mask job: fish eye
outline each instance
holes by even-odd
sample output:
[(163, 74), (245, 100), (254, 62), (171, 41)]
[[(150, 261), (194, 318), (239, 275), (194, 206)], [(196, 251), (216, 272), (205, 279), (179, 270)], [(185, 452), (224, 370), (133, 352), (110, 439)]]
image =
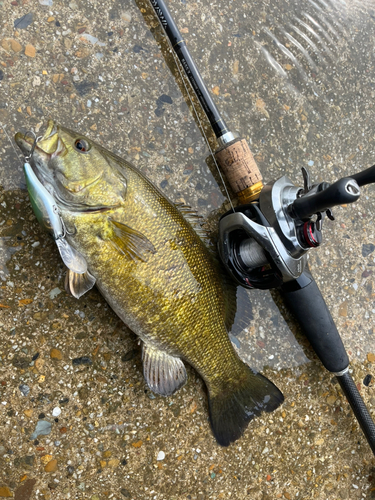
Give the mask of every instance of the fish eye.
[(82, 139), (77, 139), (74, 144), (74, 146), (77, 151), (85, 153), (89, 151), (90, 147), (88, 142), (85, 139), (81, 138)]

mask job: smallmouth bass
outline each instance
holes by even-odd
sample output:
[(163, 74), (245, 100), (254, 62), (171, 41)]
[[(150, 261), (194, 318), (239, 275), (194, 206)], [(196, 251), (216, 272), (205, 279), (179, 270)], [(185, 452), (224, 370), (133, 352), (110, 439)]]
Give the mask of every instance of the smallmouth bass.
[[(34, 174), (55, 201), (64, 232), (57, 240), (87, 264), (80, 273), (68, 263), (65, 285), (67, 290), (78, 299), (95, 284), (111, 307), (126, 325), (136, 333), (143, 342), (143, 370), (146, 381), (152, 391), (165, 396), (172, 394), (185, 383), (187, 377), (184, 362), (189, 363), (202, 377), (207, 387), (210, 422), (215, 438), (220, 445), (227, 446), (241, 436), (250, 420), (263, 411), (271, 412), (283, 402), (283, 395), (275, 385), (262, 375), (253, 371), (236, 355), (227, 333), (235, 312), (235, 286), (225, 281), (213, 256), (200, 237), (196, 220), (187, 207), (174, 205), (143, 175), (132, 165), (85, 137), (50, 121), (46, 133), (36, 145), (30, 164)], [(15, 137), (16, 142), (26, 156), (31, 150), (31, 141), (18, 132)], [(38, 204), (33, 201), (34, 211)]]

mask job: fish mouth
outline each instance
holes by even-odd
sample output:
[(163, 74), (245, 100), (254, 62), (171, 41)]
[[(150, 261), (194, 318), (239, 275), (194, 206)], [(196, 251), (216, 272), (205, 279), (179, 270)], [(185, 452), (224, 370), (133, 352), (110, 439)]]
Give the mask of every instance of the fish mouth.
[[(59, 134), (59, 128), (53, 120), (48, 120), (47, 128), (43, 136), (36, 138), (35, 150), (37, 152), (42, 156), (45, 162), (58, 156), (65, 156), (67, 149)], [(23, 134), (22, 132), (18, 132), (15, 137), (16, 142), (25, 156), (29, 156), (32, 150), (35, 140), (30, 134)]]
[(15, 135), (15, 141), (27, 159), (29, 156), (30, 164), (39, 181), (50, 193), (55, 199), (59, 206), (78, 212), (99, 213), (118, 208), (118, 205), (104, 206), (102, 205), (94, 206), (78, 203), (74, 196), (83, 194), (87, 188), (94, 186), (102, 179), (103, 172), (99, 172), (97, 176), (88, 181), (81, 180), (73, 181), (67, 179), (62, 171), (57, 168), (48, 168), (49, 161), (59, 156), (62, 157), (69, 152), (60, 135), (60, 128), (54, 120), (48, 120), (46, 132), (40, 137), (38, 137), (35, 146), (34, 153), (30, 156), (35, 139), (31, 134), (19, 132)]
[(49, 120), (47, 126), (45, 134), (38, 140), (37, 139), (36, 147), (38, 151), (46, 155), (51, 159), (52, 159), (58, 156), (63, 156), (67, 153), (67, 149), (64, 143), (59, 134), (59, 128), (53, 120)]
[(42, 141), (49, 138), (50, 137), (55, 134), (58, 130), (57, 126), (54, 120), (48, 120), (47, 127), (47, 128), (44, 134), (40, 139)]
[(35, 138), (35, 135), (30, 133), (17, 132), (14, 139), (19, 148), (20, 148), (26, 159), (30, 164), (39, 181), (52, 195), (53, 191), (53, 178), (51, 172), (48, 171), (48, 163), (50, 159), (59, 155), (66, 149), (58, 134), (58, 127), (53, 120), (49, 120), (48, 122), (46, 131), (43, 136)]

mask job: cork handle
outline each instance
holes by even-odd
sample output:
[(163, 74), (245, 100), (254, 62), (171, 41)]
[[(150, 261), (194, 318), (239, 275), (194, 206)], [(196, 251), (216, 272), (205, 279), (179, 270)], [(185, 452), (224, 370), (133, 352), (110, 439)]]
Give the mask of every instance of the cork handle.
[(215, 152), (215, 156), (219, 165), (226, 177), (232, 189), (239, 199), (240, 203), (248, 203), (257, 198), (263, 186), (262, 176), (245, 139), (238, 138), (227, 144), (222, 148)]

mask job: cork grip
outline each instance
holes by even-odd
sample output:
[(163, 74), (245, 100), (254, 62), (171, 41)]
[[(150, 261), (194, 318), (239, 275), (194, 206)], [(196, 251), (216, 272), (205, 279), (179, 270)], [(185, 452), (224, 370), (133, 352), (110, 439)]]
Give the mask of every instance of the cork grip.
[(240, 203), (248, 203), (258, 197), (263, 186), (261, 174), (245, 139), (238, 138), (227, 144), (222, 148), (215, 152), (215, 156), (219, 165), (226, 177), (232, 189), (239, 199)]

